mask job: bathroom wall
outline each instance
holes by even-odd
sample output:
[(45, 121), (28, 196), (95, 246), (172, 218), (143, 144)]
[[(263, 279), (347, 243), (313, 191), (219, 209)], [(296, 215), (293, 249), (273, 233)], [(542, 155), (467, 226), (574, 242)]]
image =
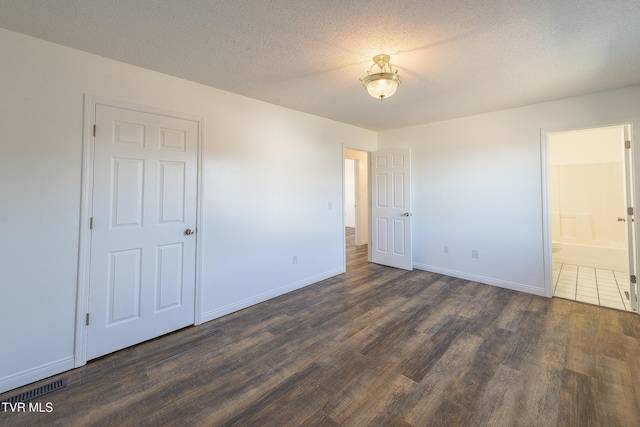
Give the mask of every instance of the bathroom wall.
[(569, 132), (549, 134), (550, 194), (550, 203), (553, 240), (566, 243), (622, 248), (626, 247), (626, 224), (617, 220), (625, 217), (623, 146), (623, 126), (616, 126)]

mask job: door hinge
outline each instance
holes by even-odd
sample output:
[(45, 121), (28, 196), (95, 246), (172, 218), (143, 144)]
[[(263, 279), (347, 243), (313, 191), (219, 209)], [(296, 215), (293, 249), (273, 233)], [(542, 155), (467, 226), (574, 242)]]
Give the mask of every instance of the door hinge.
[(96, 128), (97, 128), (95, 124), (93, 126), (93, 135), (95, 138), (96, 134)]
[(630, 215), (634, 215), (634, 208), (632, 207), (628, 207), (627, 210), (627, 214)]
[(635, 284), (637, 281), (636, 275), (630, 275), (630, 282), (633, 284)]
[(630, 149), (631, 147), (631, 141), (629, 140), (627, 141), (625, 141), (625, 147), (626, 149)]
[(91, 217), (90, 220), (89, 228), (92, 230), (93, 228), (93, 217)]
[(89, 325), (90, 321), (90, 314), (88, 313), (86, 313), (86, 322), (85, 322), (87, 326)]

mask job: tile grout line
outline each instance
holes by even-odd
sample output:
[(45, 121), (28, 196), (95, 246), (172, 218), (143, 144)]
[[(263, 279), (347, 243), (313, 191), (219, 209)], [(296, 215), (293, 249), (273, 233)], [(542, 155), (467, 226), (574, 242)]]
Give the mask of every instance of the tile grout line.
[(629, 311), (626, 303), (624, 293), (620, 287), (620, 284), (619, 284), (617, 275), (615, 270), (611, 270), (611, 274), (613, 275), (613, 279), (615, 284), (615, 287), (618, 291), (619, 296), (621, 299), (621, 303), (624, 311)]
[(616, 273), (615, 275), (615, 271), (612, 271), (616, 285), (617, 288), (622, 301), (622, 303), (625, 309), (625, 311), (628, 311), (626, 302), (622, 294), (622, 291), (618, 282), (618, 279)]
[(562, 273), (562, 268), (564, 264), (560, 264), (560, 268), (558, 272), (558, 276), (555, 281), (554, 291), (554, 295), (556, 293), (559, 280)]
[(601, 302), (599, 294), (599, 289), (597, 273), (595, 268), (593, 268), (593, 274), (595, 279), (596, 285), (596, 290), (598, 298), (598, 305), (601, 306)]
[(577, 294), (578, 282), (579, 272), (580, 266), (578, 265), (576, 269), (576, 273), (575, 282), (576, 283), (574, 295), (574, 300), (578, 301), (577, 300)]

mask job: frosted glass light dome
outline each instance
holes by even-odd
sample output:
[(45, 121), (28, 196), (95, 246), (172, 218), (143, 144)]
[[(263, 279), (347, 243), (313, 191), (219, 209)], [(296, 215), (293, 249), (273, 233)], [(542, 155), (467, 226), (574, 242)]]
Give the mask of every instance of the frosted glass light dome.
[(377, 73), (368, 76), (363, 80), (363, 84), (371, 96), (382, 100), (391, 96), (395, 93), (401, 82), (401, 78), (397, 74), (389, 73)]

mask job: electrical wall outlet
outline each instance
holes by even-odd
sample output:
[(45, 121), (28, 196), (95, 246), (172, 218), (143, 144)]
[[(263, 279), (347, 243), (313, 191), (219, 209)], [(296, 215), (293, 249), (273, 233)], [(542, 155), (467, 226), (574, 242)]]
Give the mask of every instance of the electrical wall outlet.
[(472, 250), (471, 255), (473, 259), (479, 259), (479, 251), (477, 250)]
[(293, 264), (297, 264), (297, 256), (293, 256)]
[(449, 248), (448, 246), (444, 246), (444, 253), (447, 254), (449, 253)]

